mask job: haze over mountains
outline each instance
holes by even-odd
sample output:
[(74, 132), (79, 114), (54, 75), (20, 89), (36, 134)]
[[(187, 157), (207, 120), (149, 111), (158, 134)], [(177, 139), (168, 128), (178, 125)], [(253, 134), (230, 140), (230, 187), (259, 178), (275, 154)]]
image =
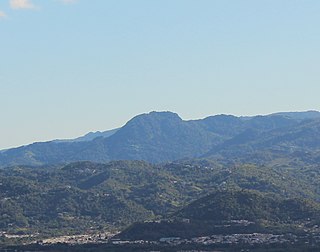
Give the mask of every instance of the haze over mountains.
[(177, 114), (170, 112), (153, 112), (136, 116), (119, 129), (103, 132), (90, 133), (82, 137), (72, 140), (56, 140), (49, 142), (36, 143), (0, 152), (0, 166), (25, 165), (42, 165), (80, 161), (106, 162), (113, 160), (143, 160), (154, 163), (158, 163), (188, 158), (217, 158), (221, 157), (237, 159), (243, 159), (263, 154), (266, 159), (266, 152), (270, 155), (309, 153), (308, 155), (320, 153), (320, 111), (308, 111), (306, 112), (284, 112), (264, 116), (240, 117), (229, 115), (220, 115), (212, 116), (199, 120), (182, 120)]

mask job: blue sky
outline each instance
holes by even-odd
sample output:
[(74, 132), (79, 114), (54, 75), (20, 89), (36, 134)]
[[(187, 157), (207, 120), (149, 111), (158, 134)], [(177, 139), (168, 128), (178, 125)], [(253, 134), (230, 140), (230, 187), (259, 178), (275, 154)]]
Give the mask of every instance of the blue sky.
[(265, 114), (282, 111), (320, 110), (320, 49), (320, 0), (134, 0), (0, 0), (0, 104), (1, 108), (0, 149), (41, 141), (59, 138), (72, 138), (90, 131), (105, 130), (121, 126), (134, 115), (151, 111), (169, 110), (176, 112), (184, 119), (193, 119), (221, 113), (239, 115)]

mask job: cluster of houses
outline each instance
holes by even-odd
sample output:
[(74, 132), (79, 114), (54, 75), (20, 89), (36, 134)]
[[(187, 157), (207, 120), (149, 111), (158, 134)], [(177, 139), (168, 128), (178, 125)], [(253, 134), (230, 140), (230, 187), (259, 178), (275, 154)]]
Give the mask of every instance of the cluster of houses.
[(320, 234), (315, 234), (311, 236), (309, 234), (303, 235), (298, 236), (293, 234), (283, 234), (281, 235), (277, 234), (255, 233), (248, 234), (241, 234), (219, 235), (215, 235), (198, 237), (187, 239), (183, 239), (179, 237), (164, 237), (159, 239), (159, 241), (148, 241), (140, 240), (132, 241), (116, 239), (110, 239), (109, 242), (115, 245), (134, 244), (148, 244), (159, 245), (164, 244), (173, 246), (186, 245), (238, 245), (257, 245), (261, 244), (265, 245), (280, 244), (293, 244), (302, 243), (306, 244), (311, 243), (316, 244), (320, 244)]
[(159, 242), (162, 243), (166, 243), (175, 246), (185, 244), (192, 244), (209, 245), (236, 244), (249, 244), (253, 245), (260, 244), (271, 244), (278, 243), (276, 244), (298, 242), (298, 237), (294, 235), (281, 235), (271, 234), (255, 233), (250, 234), (241, 234), (219, 235), (213, 235), (209, 236), (197, 237), (189, 239), (181, 239), (178, 237), (173, 237), (161, 238)]
[[(262, 244), (266, 245), (279, 244), (298, 244), (296, 243), (315, 244), (320, 245), (320, 230), (319, 226), (313, 226), (312, 228), (307, 230), (304, 235), (284, 234), (256, 233), (240, 234), (218, 235), (214, 235), (198, 237), (186, 239), (178, 237), (163, 237), (156, 241), (138, 240), (133, 241), (127, 240), (121, 240), (113, 237), (119, 233), (111, 233), (107, 232), (98, 234), (93, 233), (91, 234), (64, 236), (40, 240), (33, 242), (43, 245), (50, 245), (59, 243), (72, 244), (102, 244), (125, 245), (136, 244), (149, 245), (147, 244), (177, 246), (182, 245), (235, 245), (240, 244), (255, 245)], [(5, 233), (7, 232), (0, 231), (0, 236), (11, 239), (24, 238), (36, 238), (37, 235), (12, 235)], [(240, 223), (246, 225), (249, 223)], [(188, 219), (183, 221), (189, 221)]]

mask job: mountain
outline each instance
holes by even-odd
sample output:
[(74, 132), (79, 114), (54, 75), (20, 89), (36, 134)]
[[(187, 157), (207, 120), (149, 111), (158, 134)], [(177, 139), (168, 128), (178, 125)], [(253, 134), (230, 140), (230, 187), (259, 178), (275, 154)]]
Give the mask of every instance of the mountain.
[(221, 155), (225, 157), (232, 157), (236, 158), (242, 156), (242, 157), (250, 155), (253, 153), (281, 153), (284, 155), (288, 155), (299, 152), (309, 153), (317, 153), (320, 149), (320, 119), (316, 118), (317, 119), (309, 119), (283, 127), (277, 127), (273, 129), (265, 131), (259, 131), (256, 127), (250, 128), (219, 145), (215, 146), (207, 153), (202, 157), (211, 158), (217, 155)]
[(182, 159), (203, 157), (215, 159), (221, 157), (235, 159), (250, 155), (258, 155), (262, 152), (282, 153), (288, 155), (296, 151), (303, 152), (320, 152), (319, 137), (319, 112), (310, 111), (308, 112), (299, 112), (279, 113), (265, 116), (239, 117), (228, 115), (220, 115), (212, 116), (199, 120), (182, 120), (177, 114), (170, 112), (153, 112), (136, 116), (120, 128), (112, 131), (90, 133), (83, 137), (69, 141), (56, 141), (37, 143), (0, 152), (0, 166), (25, 165), (39, 165), (85, 161), (104, 162), (123, 159), (130, 160), (143, 160), (158, 163)]
[(216, 142), (221, 142), (221, 137), (205, 130), (199, 125), (193, 122), (184, 121), (176, 114), (169, 112), (152, 112), (152, 113), (140, 115), (134, 118), (112, 135), (105, 138), (96, 138), (90, 141), (78, 142), (57, 142), (35, 143), (27, 146), (6, 150), (0, 154), (0, 166), (6, 166), (23, 164), (32, 165), (37, 165), (78, 161), (84, 160), (102, 162), (121, 159), (131, 159), (145, 160), (153, 162), (160, 162), (177, 159), (189, 156), (199, 156), (209, 150), (212, 145)]
[(161, 162), (173, 160), (191, 156), (196, 157), (209, 150), (211, 146), (222, 141), (222, 137), (212, 132), (204, 130), (202, 126), (195, 122), (189, 121), (183, 121), (177, 114), (169, 112), (152, 112), (148, 114), (139, 115), (131, 120), (123, 127), (106, 141), (106, 145), (109, 146), (109, 152), (112, 159), (139, 159), (155, 162)]

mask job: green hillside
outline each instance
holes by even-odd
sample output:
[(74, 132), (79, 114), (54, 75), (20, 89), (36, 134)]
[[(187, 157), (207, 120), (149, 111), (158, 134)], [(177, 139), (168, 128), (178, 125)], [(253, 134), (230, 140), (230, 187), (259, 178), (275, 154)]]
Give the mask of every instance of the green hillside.
[[(298, 159), (289, 166), (283, 158), (283, 166), (260, 166), (252, 164), (228, 163), (223, 159), (219, 161), (203, 160), (192, 160), (156, 165), (141, 161), (116, 161), (103, 164), (88, 162), (79, 162), (63, 165), (36, 167), (17, 166), (0, 170), (0, 230), (11, 232), (37, 233), (52, 235), (71, 233), (83, 233), (87, 230), (121, 230), (133, 223), (141, 221), (150, 221), (171, 218), (176, 211), (184, 218), (179, 211), (192, 202), (217, 191), (228, 191), (255, 190), (264, 193), (272, 193), (281, 198), (305, 198), (309, 200), (320, 201), (319, 186), (320, 177), (318, 166), (309, 164), (298, 168), (303, 163), (303, 159)], [(256, 208), (247, 208), (248, 213), (259, 217), (266, 212), (252, 212)], [(235, 209), (242, 209), (237, 202), (226, 201), (226, 204), (233, 203)], [(259, 202), (259, 195), (252, 194), (253, 199)], [(278, 217), (275, 212), (272, 218)], [(236, 213), (231, 212), (230, 216)]]
[(254, 222), (276, 222), (289, 223), (297, 221), (306, 221), (309, 219), (320, 221), (319, 205), (309, 200), (304, 200), (300, 198), (286, 199), (274, 194), (264, 194), (260, 192), (247, 190), (242, 190), (240, 191), (217, 191), (190, 204), (186, 207), (179, 211), (174, 215), (175, 217), (186, 218), (199, 221), (212, 221), (217, 223), (225, 221), (238, 220), (242, 220), (242, 219)]
[(157, 222), (136, 223), (125, 230), (118, 236), (122, 239), (137, 240), (141, 239), (154, 240), (158, 240), (163, 237), (171, 237), (190, 238), (195, 237), (208, 236), (216, 234), (258, 233), (303, 233), (309, 228), (320, 224), (320, 205), (312, 201), (295, 198), (294, 199), (284, 198), (274, 194), (266, 194), (251, 190), (231, 191), (217, 191), (207, 196), (195, 201), (179, 211), (172, 215), (169, 219)]

